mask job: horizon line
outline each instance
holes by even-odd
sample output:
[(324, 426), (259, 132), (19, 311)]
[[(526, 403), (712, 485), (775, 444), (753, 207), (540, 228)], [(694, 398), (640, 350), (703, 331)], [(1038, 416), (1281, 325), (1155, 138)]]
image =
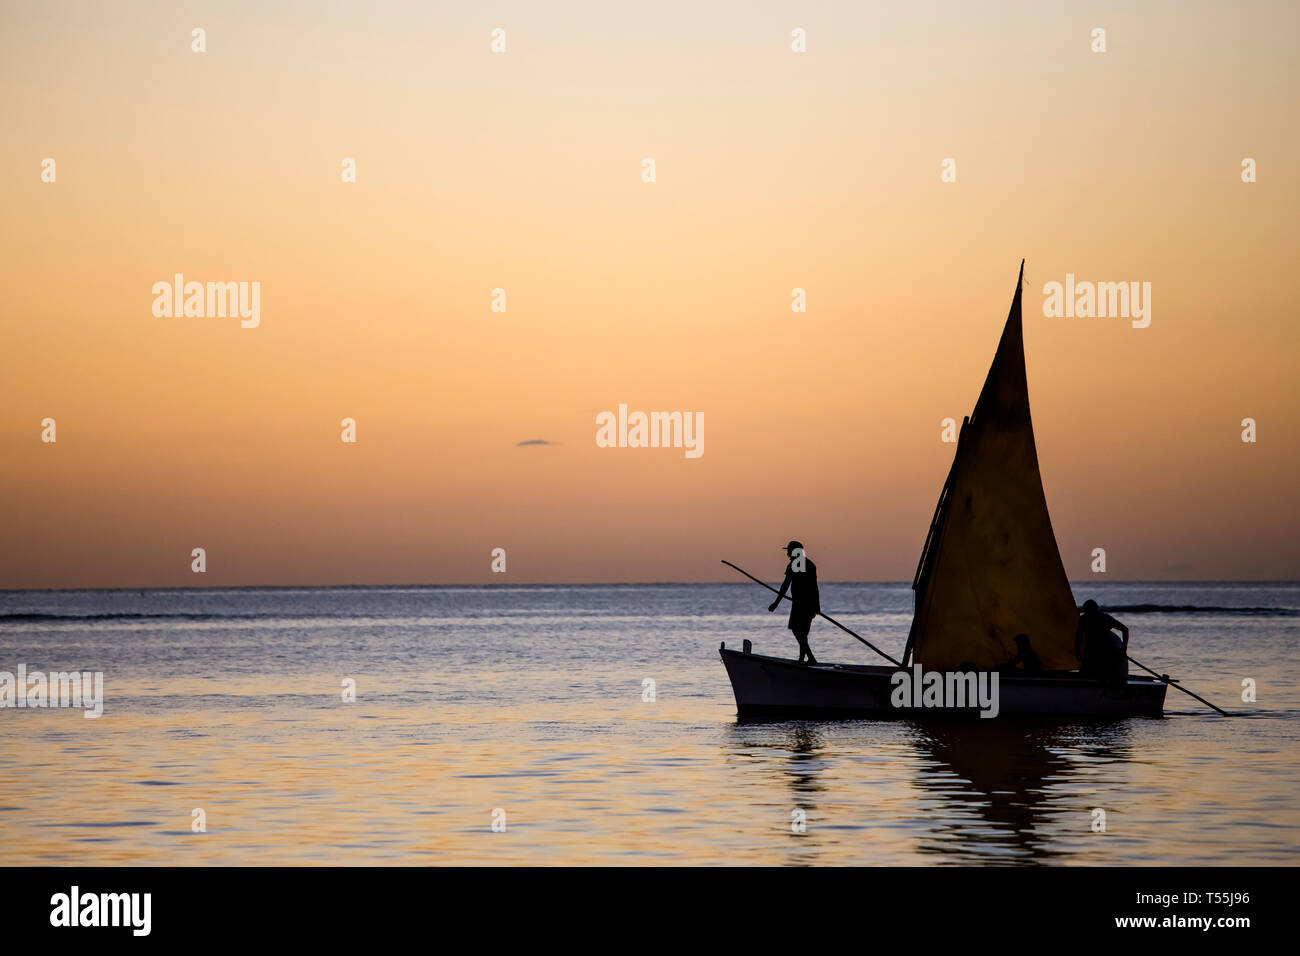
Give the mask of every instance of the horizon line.
[[(745, 585), (753, 582), (721, 581), (634, 581), (612, 582), (537, 582), (354, 584), (304, 584), (164, 586), (63, 587), (41, 588), (0, 588), (0, 594), (135, 591), (314, 590), (421, 590), (463, 588), (489, 589), (501, 586), (539, 588), (666, 587)], [(1209, 584), (1280, 585), (1300, 584), (1300, 578), (1255, 579), (1237, 578), (1206, 579), (1115, 579), (1091, 584), (1205, 585)], [(823, 580), (821, 584), (893, 585), (911, 588), (911, 582), (904, 580)], [(1070, 580), (1071, 587), (1084, 582)]]

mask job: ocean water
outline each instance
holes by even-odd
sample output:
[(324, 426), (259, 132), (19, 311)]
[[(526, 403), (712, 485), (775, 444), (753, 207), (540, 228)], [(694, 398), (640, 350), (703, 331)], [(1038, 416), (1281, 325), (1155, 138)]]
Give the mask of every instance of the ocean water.
[[(765, 613), (770, 596), (752, 584), (591, 586), (0, 592), (0, 671), (103, 671), (104, 716), (88, 720), (76, 709), (0, 709), (0, 864), (847, 864), (1010, 863), (1247, 865), (1300, 863), (1300, 583), (1089, 585), (1075, 594), (1096, 597), (1132, 628), (1132, 654), (1240, 716), (1221, 718), (1171, 687), (1164, 718), (1085, 723), (998, 720), (943, 724), (856, 721), (740, 724), (717, 647), (751, 638), (757, 652), (795, 655), (783, 613)], [(911, 593), (905, 584), (823, 584), (823, 606), (831, 614), (897, 656), (910, 621)], [(819, 620), (810, 639), (822, 660), (873, 663), (870, 651)], [(1240, 700), (1246, 678), (1256, 682), (1257, 702)], [(355, 680), (356, 702), (342, 700), (347, 679)], [(206, 832), (193, 831), (194, 810), (202, 810)]]

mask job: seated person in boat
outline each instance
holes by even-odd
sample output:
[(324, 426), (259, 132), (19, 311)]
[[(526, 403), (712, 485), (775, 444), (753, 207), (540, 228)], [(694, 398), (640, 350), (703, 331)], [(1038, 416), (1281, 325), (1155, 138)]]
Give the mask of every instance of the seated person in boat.
[(799, 662), (803, 662), (806, 656), (808, 664), (818, 663), (808, 643), (808, 637), (812, 621), (820, 611), (819, 594), (816, 576), (816, 565), (806, 557), (801, 542), (792, 540), (786, 545), (785, 549), (790, 560), (786, 567), (784, 579), (776, 599), (769, 607), (769, 612), (774, 612), (789, 589), (792, 605), (788, 626), (795, 636), (800, 648)]
[[(1129, 639), (1129, 628), (1101, 610), (1094, 600), (1088, 599), (1082, 607), (1075, 635), (1075, 651), (1081, 662), (1080, 672), (1082, 676), (1105, 680), (1122, 679), (1128, 675), (1127, 647)], [(1122, 639), (1115, 633), (1116, 629), (1122, 633)]]
[(1041, 660), (1031, 647), (1028, 635), (1023, 633), (1015, 636), (1014, 640), (1018, 649), (1017, 654), (1009, 661), (997, 668), (1001, 674), (1012, 674), (1039, 675), (1043, 673), (1044, 666)]

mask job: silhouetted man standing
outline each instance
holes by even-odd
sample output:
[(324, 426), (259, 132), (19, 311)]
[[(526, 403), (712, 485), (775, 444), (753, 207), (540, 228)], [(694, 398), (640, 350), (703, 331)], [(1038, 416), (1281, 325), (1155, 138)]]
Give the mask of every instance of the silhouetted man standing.
[(813, 618), (820, 612), (819, 594), (816, 576), (816, 566), (804, 553), (803, 545), (797, 541), (791, 541), (784, 547), (790, 560), (786, 567), (784, 579), (776, 599), (769, 607), (769, 612), (774, 612), (789, 589), (792, 605), (788, 626), (798, 641), (800, 649), (799, 661), (803, 662), (806, 656), (809, 664), (817, 663), (808, 643), (808, 636)]

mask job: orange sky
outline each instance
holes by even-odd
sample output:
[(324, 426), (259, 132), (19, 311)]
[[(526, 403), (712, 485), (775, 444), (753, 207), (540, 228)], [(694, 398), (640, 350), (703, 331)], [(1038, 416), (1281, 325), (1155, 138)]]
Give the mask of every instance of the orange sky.
[[(190, 3), (108, 5), (8, 2), (2, 18), (0, 333), (0, 587), (722, 580), (721, 556), (777, 575), (783, 541), (801, 537), (827, 579), (909, 580), (954, 446), (940, 443), (940, 419), (970, 413), (1026, 257), (1026, 358), (1044, 482), (1068, 573), (1086, 578), (1092, 548), (1106, 547), (1111, 579), (1290, 578), (1300, 576), (1296, 297), (1300, 89), (1291, 44), (1300, 22), (1295, 4), (933, 4), (922, 10), (826, 3), (500, 4)], [(261, 282), (261, 326), (242, 330), (237, 319), (155, 318), (151, 286), (178, 271), (190, 279)], [(1042, 285), (1065, 277), (1152, 282), (1153, 323), (1042, 317)], [(595, 447), (595, 414), (618, 407), (704, 412), (706, 453)], [(190, 573), (191, 548), (207, 548), (208, 574)], [(507, 549), (508, 574), (489, 573), (492, 548)], [(340, 442), (341, 418), (357, 419), (359, 443)], [(790, 52), (792, 28), (808, 30), (808, 53)], [(790, 312), (793, 287), (807, 288), (808, 313)], [(358, 182), (339, 182), (343, 157), (356, 157)], [(507, 29), (507, 53), (489, 52), (492, 28)], [(1090, 30), (1107, 29), (1107, 53), (1090, 52)], [(1245, 416), (1258, 420), (1258, 443), (1239, 440)], [(1240, 182), (1245, 156), (1258, 160), (1258, 183)], [(207, 53), (190, 52), (193, 27), (207, 30)], [(40, 442), (44, 417), (57, 420), (58, 443)], [(658, 182), (641, 182), (642, 157), (656, 159)], [(42, 158), (57, 160), (57, 182), (40, 182)], [(507, 289), (507, 313), (489, 311), (495, 287)], [(939, 181), (943, 158), (956, 159), (957, 182)]]

